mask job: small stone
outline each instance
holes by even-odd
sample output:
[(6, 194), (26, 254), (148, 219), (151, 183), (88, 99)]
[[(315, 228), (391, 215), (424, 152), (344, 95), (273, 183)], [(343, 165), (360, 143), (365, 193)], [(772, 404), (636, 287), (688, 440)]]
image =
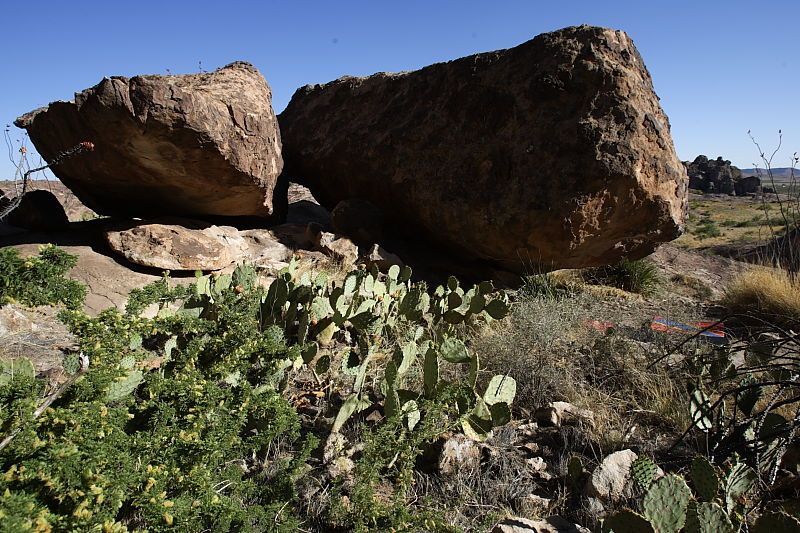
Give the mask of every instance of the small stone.
[(457, 434), (445, 440), (439, 459), (439, 472), (444, 475), (449, 475), (466, 470), (479, 470), (481, 453), (478, 444), (470, 439), (461, 434)]
[(591, 533), (588, 529), (582, 527), (557, 516), (553, 516), (545, 519), (536, 521), (518, 517), (514, 517), (506, 518), (495, 526), (490, 533)]
[(368, 267), (375, 266), (382, 272), (387, 272), (391, 266), (404, 266), (403, 260), (398, 256), (386, 250), (378, 244), (374, 244), (367, 255), (366, 255), (360, 260), (368, 266)]
[(631, 464), (637, 459), (637, 454), (629, 449), (609, 454), (592, 473), (587, 483), (586, 490), (587, 495), (609, 502), (617, 502), (633, 495), (633, 481), (630, 475)]
[(350, 266), (355, 264), (358, 258), (358, 248), (354, 243), (345, 237), (338, 237), (333, 234), (326, 232), (322, 232), (318, 243), (317, 248), (324, 253), (334, 259), (340, 261), (346, 266)]

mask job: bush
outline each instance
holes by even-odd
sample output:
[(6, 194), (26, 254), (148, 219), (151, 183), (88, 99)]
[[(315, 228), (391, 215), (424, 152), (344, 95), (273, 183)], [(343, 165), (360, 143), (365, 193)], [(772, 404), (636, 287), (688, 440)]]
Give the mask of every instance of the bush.
[[(164, 316), (150, 321), (110, 310), (93, 319), (78, 311), (67, 311), (63, 316), (90, 362), (89, 370), (35, 422), (28, 416), (17, 417), (20, 431), (10, 445), (0, 452), (0, 495), (0, 515), (7, 524), (33, 524), (41, 530), (87, 531), (98, 525), (109, 531), (144, 528), (153, 531), (262, 531), (266, 529), (296, 530), (297, 520), (288, 504), (294, 499), (293, 480), (316, 442), (313, 437), (301, 440), (299, 418), (293, 407), (265, 380), (291, 352), (279, 328), (260, 326), (261, 291), (238, 296), (232, 289), (218, 296), (208, 317)], [(41, 394), (42, 385), (24, 374), (16, 373), (0, 387), (4, 407), (24, 401), (26, 414)]]
[(63, 304), (70, 309), (78, 309), (85, 299), (86, 291), (85, 287), (77, 281), (67, 279), (63, 276), (76, 265), (78, 258), (52, 245), (41, 246), (38, 257), (20, 258), (18, 251), (12, 248), (0, 248), (0, 305), (13, 301), (17, 301), (32, 306)]
[(661, 284), (661, 280), (658, 268), (654, 263), (646, 260), (630, 260), (626, 258), (617, 264), (584, 270), (584, 278), (588, 283), (612, 286), (630, 292), (646, 295), (653, 294)]

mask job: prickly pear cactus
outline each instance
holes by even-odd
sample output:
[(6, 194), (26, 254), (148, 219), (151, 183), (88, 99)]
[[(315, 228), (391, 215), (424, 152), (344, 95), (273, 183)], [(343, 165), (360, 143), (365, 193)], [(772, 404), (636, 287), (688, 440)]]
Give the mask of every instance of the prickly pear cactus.
[(79, 353), (71, 352), (66, 354), (62, 363), (63, 367), (65, 371), (68, 375), (74, 375), (80, 371), (81, 365)]
[(106, 400), (109, 402), (117, 401), (133, 393), (138, 386), (143, 382), (143, 373), (139, 370), (130, 370), (125, 376), (112, 383), (106, 394)]
[(754, 488), (758, 479), (758, 474), (750, 467), (743, 463), (739, 463), (733, 466), (726, 480), (725, 487), (726, 506), (728, 513), (731, 513), (739, 502), (739, 500)]
[(654, 481), (658, 468), (656, 464), (648, 457), (644, 456), (640, 456), (631, 464), (631, 477), (641, 489), (648, 489)]
[(713, 465), (703, 456), (696, 456), (692, 463), (691, 470), (691, 476), (696, 492), (701, 499), (707, 502), (711, 502), (715, 499), (719, 489), (719, 478)]
[(609, 533), (655, 533), (653, 526), (649, 523), (647, 519), (640, 515), (630, 510), (624, 510), (606, 519), (603, 524), (603, 531)]
[(492, 405), (496, 403), (505, 403), (509, 405), (512, 403), (516, 393), (516, 382), (512, 377), (505, 375), (496, 375), (490, 380), (483, 398), (484, 402), (488, 405)]
[(691, 498), (691, 492), (684, 479), (676, 475), (670, 474), (656, 481), (650, 488), (644, 498), (643, 504), (644, 515), (658, 533), (676, 533), (682, 529), (686, 521), (687, 507)]
[(687, 518), (685, 530), (686, 533), (734, 533), (736, 530), (730, 521), (724, 510), (717, 504), (713, 502), (693, 502), (687, 513)]

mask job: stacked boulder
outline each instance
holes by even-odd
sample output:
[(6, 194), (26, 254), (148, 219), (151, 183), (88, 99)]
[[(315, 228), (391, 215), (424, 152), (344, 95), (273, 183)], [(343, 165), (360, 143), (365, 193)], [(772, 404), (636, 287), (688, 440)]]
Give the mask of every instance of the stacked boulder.
[[(333, 230), (315, 225), (302, 230), (273, 228), (273, 237), (301, 235), (303, 244), (350, 261), (359, 254), (387, 264), (396, 260), (381, 247), (389, 238), (433, 244), (442, 255), (502, 273), (596, 266), (645, 255), (682, 233), (687, 203), (687, 173), (675, 153), (669, 126), (641, 56), (625, 32), (581, 25), (545, 34), (514, 48), (475, 55), (408, 73), (352, 77), (298, 89), (284, 113), (275, 118), (268, 84), (253, 66), (238, 61), (211, 73), (171, 76), (111, 77), (76, 95), (71, 102), (56, 102), (20, 117), (15, 123), (26, 130), (42, 156), (50, 161), (75, 144), (91, 140), (96, 150), (55, 164), (52, 171), (89, 207), (99, 214), (126, 219), (151, 219), (108, 229), (107, 241), (114, 250), (132, 261), (165, 268), (218, 268), (236, 256), (223, 250), (251, 249), (267, 237), (247, 240), (235, 227), (243, 220), (261, 227), (285, 220), (289, 179), (304, 184), (332, 215)], [(342, 233), (356, 243), (341, 244)]]

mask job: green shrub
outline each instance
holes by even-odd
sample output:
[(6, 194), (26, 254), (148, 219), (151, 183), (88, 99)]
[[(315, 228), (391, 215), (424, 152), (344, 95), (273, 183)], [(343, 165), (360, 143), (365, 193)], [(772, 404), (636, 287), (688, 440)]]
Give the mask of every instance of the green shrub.
[(710, 217), (704, 216), (692, 232), (700, 239), (712, 238), (721, 236), (722, 234), (717, 224)]
[(62, 304), (71, 309), (79, 309), (85, 298), (86, 288), (77, 281), (67, 279), (63, 276), (77, 264), (77, 258), (52, 245), (44, 245), (37, 256), (22, 259), (16, 249), (10, 248), (0, 249), (0, 305), (13, 301), (17, 301), (32, 306)]
[(661, 284), (661, 277), (657, 266), (652, 262), (645, 260), (630, 260), (626, 258), (617, 264), (584, 270), (584, 278), (588, 283), (612, 286), (624, 290), (645, 295), (653, 294)]
[[(101, 526), (109, 530), (146, 528), (150, 531), (261, 531), (268, 529), (296, 530), (297, 518), (292, 515), (293, 481), (316, 442), (314, 438), (301, 439), (298, 413), (270, 384), (270, 376), (291, 351), (278, 327), (260, 327), (261, 290), (241, 295), (230, 289), (219, 295), (206, 317), (176, 315), (147, 320), (110, 310), (93, 319), (76, 310), (62, 314), (90, 362), (89, 370), (37, 420), (27, 422), (11, 444), (0, 452), (0, 516), (9, 523), (26, 524), (38, 521), (56, 530), (85, 531)], [(24, 416), (36, 402), (43, 386), (25, 374), (16, 373), (0, 387), (0, 400)], [(290, 453), (272, 458), (268, 451), (283, 448)]]

